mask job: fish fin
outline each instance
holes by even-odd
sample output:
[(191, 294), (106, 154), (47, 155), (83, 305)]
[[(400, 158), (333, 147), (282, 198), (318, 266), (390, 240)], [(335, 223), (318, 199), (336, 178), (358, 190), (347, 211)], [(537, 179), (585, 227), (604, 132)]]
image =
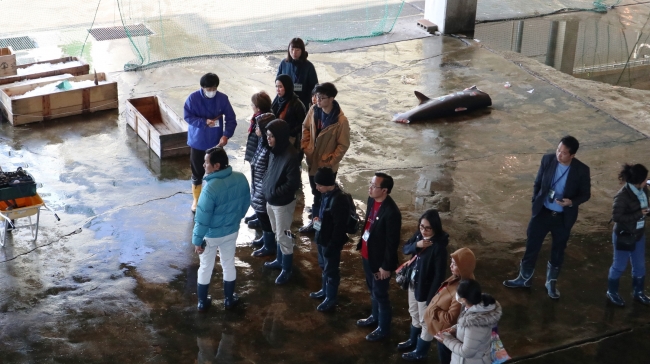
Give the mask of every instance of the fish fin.
[(423, 94), (417, 91), (414, 91), (415, 96), (417, 97), (420, 102), (420, 105), (430, 100), (430, 98)]

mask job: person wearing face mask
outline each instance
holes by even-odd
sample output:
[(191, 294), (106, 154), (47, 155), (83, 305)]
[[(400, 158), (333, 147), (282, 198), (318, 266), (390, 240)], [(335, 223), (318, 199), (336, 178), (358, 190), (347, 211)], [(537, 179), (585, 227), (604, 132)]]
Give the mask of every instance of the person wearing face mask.
[(284, 74), (290, 76), (294, 86), (294, 90), (300, 99), (304, 106), (308, 108), (310, 104), (310, 93), (314, 87), (318, 82), (317, 74), (313, 64), (307, 60), (308, 54), (305, 49), (305, 44), (301, 38), (293, 38), (288, 45), (287, 57), (280, 62), (276, 76)]
[(446, 346), (452, 353), (451, 364), (492, 364), (491, 354), (492, 330), (497, 325), (502, 315), (502, 307), (491, 295), (482, 293), (479, 283), (471, 279), (459, 282), (456, 294), (456, 301), (460, 302), (463, 308), (458, 318), (458, 323), (452, 327), (436, 334), (435, 338)]
[(633, 299), (645, 305), (650, 305), (650, 299), (644, 294), (645, 272), (645, 224), (646, 216), (650, 213), (648, 197), (649, 193), (647, 185), (648, 172), (647, 168), (640, 164), (631, 165), (626, 163), (619, 174), (619, 180), (625, 183), (615, 196), (612, 209), (612, 219), (615, 223), (612, 238), (614, 249), (613, 263), (609, 271), (607, 296), (610, 302), (618, 306), (624, 306), (625, 303), (618, 293), (620, 277), (626, 269), (628, 261), (632, 262), (632, 270)]
[(290, 139), (290, 143), (298, 150), (300, 150), (300, 140), (302, 132), (302, 124), (306, 115), (305, 107), (298, 97), (294, 92), (294, 86), (290, 76), (282, 74), (278, 76), (275, 81), (277, 94), (272, 104), (272, 111), (278, 119), (282, 119), (288, 123), (290, 129), (289, 133)]
[(215, 73), (208, 73), (200, 78), (201, 89), (194, 92), (187, 98), (184, 107), (184, 118), (188, 125), (188, 136), (187, 145), (191, 147), (190, 156), (190, 162), (192, 174), (192, 188), (193, 202), (190, 211), (195, 212), (199, 197), (201, 193), (203, 177), (205, 173), (203, 165), (206, 150), (215, 146), (224, 147), (233, 135), (237, 125), (235, 113), (226, 95), (218, 91), (219, 79)]
[[(474, 271), (476, 264), (476, 258), (472, 251), (468, 248), (461, 248), (451, 254), (451, 263), (450, 267), (452, 275), (443, 282), (437, 290), (426, 309), (424, 315), (424, 321), (429, 333), (437, 333), (445, 330), (455, 325), (459, 316), (461, 309), (461, 305), (455, 298), (457, 289), (461, 280), (466, 279), (474, 279)], [(437, 345), (439, 361), (442, 364), (450, 364), (452, 352), (441, 342), (438, 342)]]
[(434, 334), (429, 332), (424, 320), (424, 313), (427, 306), (444, 280), (447, 257), (448, 234), (443, 231), (441, 221), (437, 210), (432, 209), (425, 212), (419, 219), (419, 230), (404, 244), (403, 251), (404, 255), (413, 255), (418, 254), (415, 264), (415, 274), (408, 289), (409, 312), (412, 320), (409, 339), (404, 342), (399, 343), (397, 347), (399, 351), (411, 351), (402, 355), (403, 359), (410, 361), (426, 359)]

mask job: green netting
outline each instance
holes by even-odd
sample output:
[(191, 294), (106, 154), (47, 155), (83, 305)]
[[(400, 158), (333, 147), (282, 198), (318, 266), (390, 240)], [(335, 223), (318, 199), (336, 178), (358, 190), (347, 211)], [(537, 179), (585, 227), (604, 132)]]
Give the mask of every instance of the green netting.
[[(138, 69), (168, 61), (227, 55), (246, 55), (270, 52), (286, 49), (289, 40), (294, 37), (300, 37), (308, 41), (326, 42), (376, 36), (390, 32), (403, 7), (404, 0), (331, 0), (327, 2), (308, 0), (276, 0), (272, 1), (256, 0), (223, 1), (205, 0), (171, 1), (161, 0), (115, 0), (120, 26), (143, 24), (155, 34), (148, 36), (129, 36), (135, 58), (124, 66), (126, 70)], [(98, 14), (102, 10), (100, 0), (97, 9)], [(94, 27), (102, 26), (95, 22)]]

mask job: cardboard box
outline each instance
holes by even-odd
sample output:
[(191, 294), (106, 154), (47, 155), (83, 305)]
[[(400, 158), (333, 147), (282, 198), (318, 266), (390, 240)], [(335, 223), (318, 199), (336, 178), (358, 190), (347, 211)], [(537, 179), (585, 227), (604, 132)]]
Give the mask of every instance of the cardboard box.
[[(0, 89), (0, 106), (9, 122), (14, 126), (97, 111), (118, 108), (118, 99), (117, 82), (113, 81), (103, 84), (83, 88), (54, 92), (49, 94), (33, 96), (15, 99), (11, 97), (22, 95), (41, 86), (43, 86), (53, 82), (45, 82), (33, 83)], [(96, 75), (85, 75), (66, 79), (71, 82), (94, 80)], [(107, 81), (105, 73), (97, 73), (97, 81)]]
[[(62, 58), (49, 60), (16, 66), (15, 71), (12, 76), (8, 76), (0, 77), (0, 85), (3, 85), (18, 82), (30, 79), (35, 79), (58, 75), (69, 74), (73, 76), (77, 76), (89, 74), (89, 65), (82, 60), (76, 57), (66, 57)], [(26, 69), (34, 65), (41, 64), (46, 64), (48, 63), (53, 64), (71, 62), (75, 61), (80, 62), (81, 65), (64, 68), (19, 75), (17, 74), (20, 69)]]
[(6, 48), (0, 48), (0, 77), (16, 75), (17, 74), (16, 67), (16, 56), (13, 52), (11, 46)]
[(128, 99), (126, 103), (126, 117), (127, 123), (147, 144), (161, 159), (174, 156), (186, 155), (190, 155), (190, 148), (187, 144), (187, 133), (188, 127), (186, 122), (180, 117), (165, 103), (158, 96), (151, 96), (147, 97)]

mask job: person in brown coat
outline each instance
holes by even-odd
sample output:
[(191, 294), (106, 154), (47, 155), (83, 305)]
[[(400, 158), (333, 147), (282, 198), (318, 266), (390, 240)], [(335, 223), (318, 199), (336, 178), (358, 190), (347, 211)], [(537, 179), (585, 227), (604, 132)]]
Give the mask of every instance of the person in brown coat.
[[(308, 170), (309, 180), (314, 200), (312, 207), (313, 216), (316, 216), (320, 208), (321, 194), (316, 188), (314, 177), (318, 169), (326, 167), (331, 168), (336, 175), (339, 165), (350, 145), (350, 127), (348, 121), (335, 98), (338, 91), (332, 83), (323, 83), (316, 86), (313, 91), (316, 96), (317, 104), (311, 107), (302, 125), (302, 133), (301, 148), (304, 152)], [(298, 231), (303, 233), (314, 232), (312, 221)]]
[[(476, 259), (473, 252), (467, 248), (462, 248), (451, 254), (451, 263), (450, 268), (453, 275), (442, 283), (435, 296), (431, 299), (430, 303), (425, 312), (424, 319), (429, 333), (436, 333), (449, 328), (456, 324), (461, 310), (461, 304), (455, 299), (457, 287), (462, 279), (474, 279), (474, 271), (476, 264)], [(451, 351), (443, 344), (438, 342), (438, 352), (440, 364), (448, 364), (451, 362)]]

